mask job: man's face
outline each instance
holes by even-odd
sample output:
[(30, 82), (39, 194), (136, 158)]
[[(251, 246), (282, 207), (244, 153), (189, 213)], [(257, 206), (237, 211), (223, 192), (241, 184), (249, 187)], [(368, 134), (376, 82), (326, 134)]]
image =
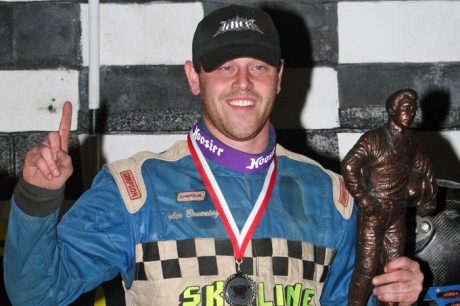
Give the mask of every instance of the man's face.
[(416, 100), (408, 97), (404, 97), (393, 109), (393, 113), (391, 114), (391, 118), (396, 125), (402, 128), (408, 128), (413, 122), (415, 118), (417, 107)]
[(227, 62), (215, 70), (209, 73), (202, 71), (199, 75), (199, 91), (202, 103), (202, 115), (206, 125), (214, 135), (219, 134), (236, 141), (244, 141), (255, 138), (264, 127), (268, 127), (270, 114), (275, 101), (276, 94), (280, 91), (281, 76), (283, 67), (279, 69), (256, 59), (248, 58), (239, 58)]

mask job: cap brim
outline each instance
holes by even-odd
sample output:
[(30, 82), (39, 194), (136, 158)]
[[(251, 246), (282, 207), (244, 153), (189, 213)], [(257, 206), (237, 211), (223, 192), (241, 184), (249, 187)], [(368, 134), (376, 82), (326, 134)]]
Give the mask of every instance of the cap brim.
[(249, 44), (238, 44), (215, 49), (206, 53), (202, 55), (199, 59), (205, 72), (211, 72), (226, 62), (234, 59), (243, 57), (254, 58), (262, 61), (274, 67), (278, 67), (280, 60), (280, 55), (279, 51), (268, 47), (264, 46)]

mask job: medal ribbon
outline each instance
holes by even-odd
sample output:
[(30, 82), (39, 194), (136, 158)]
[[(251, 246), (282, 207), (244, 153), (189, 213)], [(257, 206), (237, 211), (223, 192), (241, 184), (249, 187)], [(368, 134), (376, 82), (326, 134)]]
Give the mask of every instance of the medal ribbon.
[(254, 206), (240, 233), (227, 203), (215, 178), (193, 136), (192, 130), (188, 135), (187, 139), (192, 158), (216, 208), (219, 214), (232, 243), (234, 250), (236, 260), (242, 260), (248, 243), (260, 221), (270, 199), (273, 189), (276, 177), (277, 160), (275, 155), (268, 169), (262, 189)]

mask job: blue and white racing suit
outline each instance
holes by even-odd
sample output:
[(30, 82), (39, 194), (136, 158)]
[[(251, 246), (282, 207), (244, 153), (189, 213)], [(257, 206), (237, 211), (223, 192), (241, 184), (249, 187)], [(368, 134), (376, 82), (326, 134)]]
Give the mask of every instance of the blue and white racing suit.
[[(186, 141), (181, 141), (163, 154), (140, 153), (130, 159), (109, 164), (96, 176), (91, 189), (85, 192), (58, 224), (58, 207), (63, 197), (63, 191), (45, 192), (22, 181), (18, 185), (13, 198), (5, 249), (5, 283), (13, 305), (67, 305), (83, 293), (121, 273), (128, 305), (224, 305), (224, 300), (220, 294), (225, 280), (236, 271), (233, 249), (225, 229), (193, 162)], [(258, 284), (257, 305), (346, 305), (349, 282), (354, 264), (355, 214), (354, 202), (346, 190), (341, 176), (324, 169), (317, 163), (303, 156), (288, 151), (277, 144), (276, 150), (278, 169), (275, 184), (269, 204), (245, 252), (241, 270)], [(267, 170), (251, 174), (241, 173), (207, 161), (224, 195), (239, 229), (243, 226), (261, 189)]]

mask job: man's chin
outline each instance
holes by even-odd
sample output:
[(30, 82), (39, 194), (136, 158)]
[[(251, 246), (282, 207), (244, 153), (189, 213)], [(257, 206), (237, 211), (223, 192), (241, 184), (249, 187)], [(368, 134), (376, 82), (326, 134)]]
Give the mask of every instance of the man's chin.
[(235, 141), (242, 142), (250, 140), (254, 138), (260, 133), (261, 129), (257, 129), (251, 128), (252, 129), (244, 128), (240, 128), (232, 131), (228, 131), (227, 137)]

